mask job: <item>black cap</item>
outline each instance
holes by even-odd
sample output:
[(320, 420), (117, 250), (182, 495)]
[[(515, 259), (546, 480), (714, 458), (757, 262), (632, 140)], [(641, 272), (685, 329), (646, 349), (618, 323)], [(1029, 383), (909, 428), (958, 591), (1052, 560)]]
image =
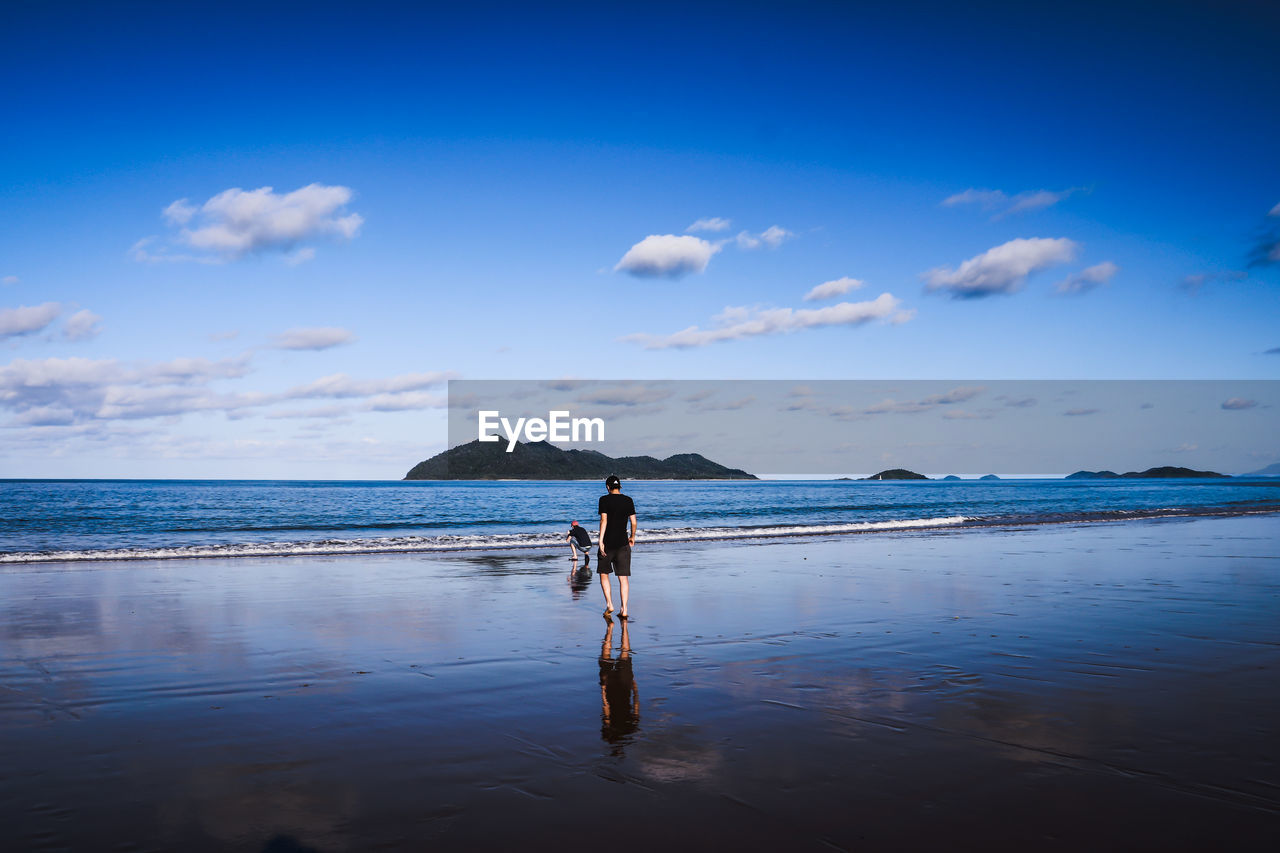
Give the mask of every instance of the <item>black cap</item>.
[(609, 475), (605, 481), (606, 489), (620, 488), (620, 479), (615, 475)]

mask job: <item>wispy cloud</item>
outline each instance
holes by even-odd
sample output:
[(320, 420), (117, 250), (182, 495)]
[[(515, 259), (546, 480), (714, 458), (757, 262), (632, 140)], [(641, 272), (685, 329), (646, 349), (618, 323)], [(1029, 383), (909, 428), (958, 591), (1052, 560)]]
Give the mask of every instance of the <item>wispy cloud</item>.
[(628, 250), (613, 269), (643, 278), (679, 278), (687, 274), (704, 272), (712, 256), (720, 250), (719, 246), (700, 238), (688, 235), (649, 235)]
[(1011, 215), (1045, 209), (1059, 203), (1074, 194), (1085, 190), (1081, 186), (1058, 191), (1042, 190), (1020, 192), (1012, 195), (999, 190), (970, 188), (946, 198), (940, 204), (945, 207), (952, 207), (972, 205), (987, 211), (994, 211), (992, 219), (999, 219)]
[(642, 382), (625, 382), (617, 385), (592, 386), (577, 396), (576, 401), (596, 405), (630, 407), (649, 405), (665, 400), (671, 396), (672, 391), (666, 388), (650, 386)]
[(313, 260), (316, 256), (316, 250), (312, 247), (304, 247), (290, 254), (285, 257), (285, 263), (289, 266), (298, 266)]
[(1233, 397), (1228, 399), (1221, 404), (1221, 409), (1226, 410), (1245, 410), (1257, 407), (1258, 403), (1253, 399)]
[(725, 401), (716, 401), (708, 399), (691, 402), (690, 409), (697, 412), (730, 411), (735, 411), (747, 408), (758, 399), (752, 394), (744, 397)]
[(1108, 284), (1111, 279), (1120, 270), (1117, 265), (1109, 261), (1104, 262), (1088, 267), (1074, 274), (1059, 282), (1054, 288), (1057, 293), (1067, 295), (1082, 294), (1099, 286)]
[(1101, 410), (1094, 408), (1072, 408), (1061, 413), (1065, 416), (1075, 417), (1086, 416), (1096, 414)]
[(903, 401), (888, 399), (863, 409), (863, 414), (873, 415), (878, 414), (916, 414), (930, 411), (937, 408), (971, 400), (985, 390), (985, 386), (958, 386), (945, 393), (928, 396), (919, 400), (909, 400)]
[(273, 340), (272, 347), (277, 349), (314, 351), (327, 349), (353, 342), (356, 338), (350, 330), (334, 327), (318, 327), (314, 328), (294, 328), (276, 336)]
[(1197, 295), (1204, 286), (1217, 282), (1233, 282), (1248, 279), (1248, 274), (1243, 271), (1233, 270), (1207, 273), (1190, 274), (1183, 277), (1179, 284), (1181, 289), (1192, 295)]
[(34, 334), (47, 328), (62, 312), (62, 304), (55, 302), (47, 302), (40, 305), (0, 309), (0, 339)]
[(695, 325), (669, 335), (633, 334), (621, 339), (639, 344), (650, 350), (695, 348), (715, 343), (759, 336), (790, 333), (811, 328), (842, 325), (855, 326), (879, 319), (904, 321), (911, 318), (899, 309), (901, 300), (886, 292), (873, 300), (855, 303), (845, 302), (817, 309), (729, 307), (714, 318), (713, 328), (703, 329)]
[(697, 220), (685, 229), (686, 233), (699, 232), (722, 232), (728, 230), (731, 226), (731, 220), (720, 217), (711, 217), (709, 218), (702, 218)]
[(745, 250), (754, 250), (762, 247), (777, 248), (788, 239), (795, 237), (794, 233), (777, 225), (774, 225), (757, 234), (742, 230), (734, 239), (737, 246)]
[(88, 310), (80, 310), (69, 317), (65, 324), (63, 333), (66, 338), (73, 341), (82, 341), (89, 340), (97, 336), (100, 331), (100, 323), (102, 318)]
[(1255, 241), (1250, 257), (1250, 266), (1263, 266), (1280, 263), (1280, 226), (1274, 225), (1274, 220), (1280, 218), (1280, 202), (1269, 211), (1267, 217), (1270, 221), (1262, 227)]
[[(272, 251), (291, 252), (301, 243), (322, 239), (349, 240), (357, 235), (364, 221), (362, 215), (343, 211), (353, 197), (351, 188), (314, 183), (280, 195), (270, 186), (247, 191), (240, 188), (227, 189), (197, 206), (185, 198), (176, 200), (163, 209), (162, 216), (167, 224), (179, 229), (170, 244), (159, 243), (156, 237), (144, 238), (134, 245), (132, 252), (136, 260), (147, 262), (169, 261), (222, 262), (255, 253)], [(314, 257), (314, 249), (303, 248), (291, 255), (290, 262), (299, 263)], [(174, 245), (182, 247), (183, 251), (173, 252)]]
[(804, 301), (819, 301), (844, 295), (853, 290), (862, 288), (866, 282), (848, 277), (843, 277), (838, 279), (825, 282), (814, 287), (803, 297)]
[(1045, 268), (1073, 260), (1080, 245), (1066, 238), (1020, 238), (1012, 240), (965, 261), (955, 268), (939, 267), (922, 274), (929, 291), (946, 291), (954, 298), (961, 299), (1013, 293), (1021, 289), (1030, 275)]
[(354, 379), (343, 373), (330, 375), (306, 384), (289, 389), (282, 396), (291, 399), (314, 398), (333, 398), (337, 399), (367, 397), (419, 391), (440, 385), (457, 376), (450, 372), (426, 372), (402, 375), (383, 379)]
[(7, 285), (13, 285), (18, 284), (20, 280), (18, 276), (14, 275), (7, 275), (0, 279), (0, 284)]

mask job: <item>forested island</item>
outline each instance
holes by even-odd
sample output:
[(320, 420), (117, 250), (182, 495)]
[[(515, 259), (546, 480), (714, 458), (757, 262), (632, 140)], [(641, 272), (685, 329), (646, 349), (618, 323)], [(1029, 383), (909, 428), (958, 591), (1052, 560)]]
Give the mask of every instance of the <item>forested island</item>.
[(511, 453), (506, 451), (506, 442), (481, 442), (477, 440), (450, 449), (417, 464), (405, 475), (404, 480), (581, 480), (602, 479), (613, 473), (622, 479), (643, 480), (666, 479), (691, 480), (754, 480), (758, 478), (747, 472), (718, 464), (696, 453), (676, 454), (661, 460), (651, 456), (628, 456), (616, 458), (591, 450), (564, 450), (545, 441), (517, 444)]
[(1141, 472), (1129, 472), (1122, 474), (1107, 470), (1097, 471), (1078, 471), (1067, 476), (1066, 479), (1161, 479), (1184, 478), (1226, 478), (1230, 476), (1210, 471), (1198, 471), (1184, 467), (1162, 466), (1148, 469)]

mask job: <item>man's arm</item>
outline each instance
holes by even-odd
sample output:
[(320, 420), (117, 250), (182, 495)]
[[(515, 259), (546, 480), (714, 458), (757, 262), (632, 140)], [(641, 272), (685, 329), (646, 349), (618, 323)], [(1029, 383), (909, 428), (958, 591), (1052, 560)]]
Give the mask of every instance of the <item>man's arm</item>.
[(629, 539), (629, 545), (634, 545), (637, 528), (637, 519), (635, 514), (632, 514), (629, 518), (631, 532)]
[(605, 532), (607, 525), (607, 513), (600, 513), (600, 524), (598, 542), (598, 551), (603, 555), (603, 544)]

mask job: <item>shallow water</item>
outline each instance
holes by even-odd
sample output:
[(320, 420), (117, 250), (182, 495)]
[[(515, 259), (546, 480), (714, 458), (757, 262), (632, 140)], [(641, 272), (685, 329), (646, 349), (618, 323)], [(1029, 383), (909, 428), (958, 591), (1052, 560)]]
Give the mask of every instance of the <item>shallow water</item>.
[(613, 849), (721, 847), (823, 849), (942, 846), (1018, 849), (1182, 849), (1265, 844), (1280, 832), (1280, 678), (1280, 517), (1266, 516), (784, 540), (773, 542), (637, 546), (631, 623), (606, 630), (596, 589), (572, 585), (567, 555), (539, 552), (30, 565), (0, 569), (0, 816), (19, 849), (421, 849), (604, 844)]
[[(337, 482), (82, 480), (0, 480), (0, 563), (175, 558), (210, 556), (281, 556), (508, 549), (526, 550), (561, 546), (571, 519), (595, 529), (600, 484), (583, 482)], [(1280, 511), (1280, 478), (1233, 478), (1196, 480), (815, 481), (634, 481), (625, 488), (635, 498), (646, 541), (686, 541), (875, 532), (898, 529), (1029, 524), (1187, 515), (1230, 515)]]

